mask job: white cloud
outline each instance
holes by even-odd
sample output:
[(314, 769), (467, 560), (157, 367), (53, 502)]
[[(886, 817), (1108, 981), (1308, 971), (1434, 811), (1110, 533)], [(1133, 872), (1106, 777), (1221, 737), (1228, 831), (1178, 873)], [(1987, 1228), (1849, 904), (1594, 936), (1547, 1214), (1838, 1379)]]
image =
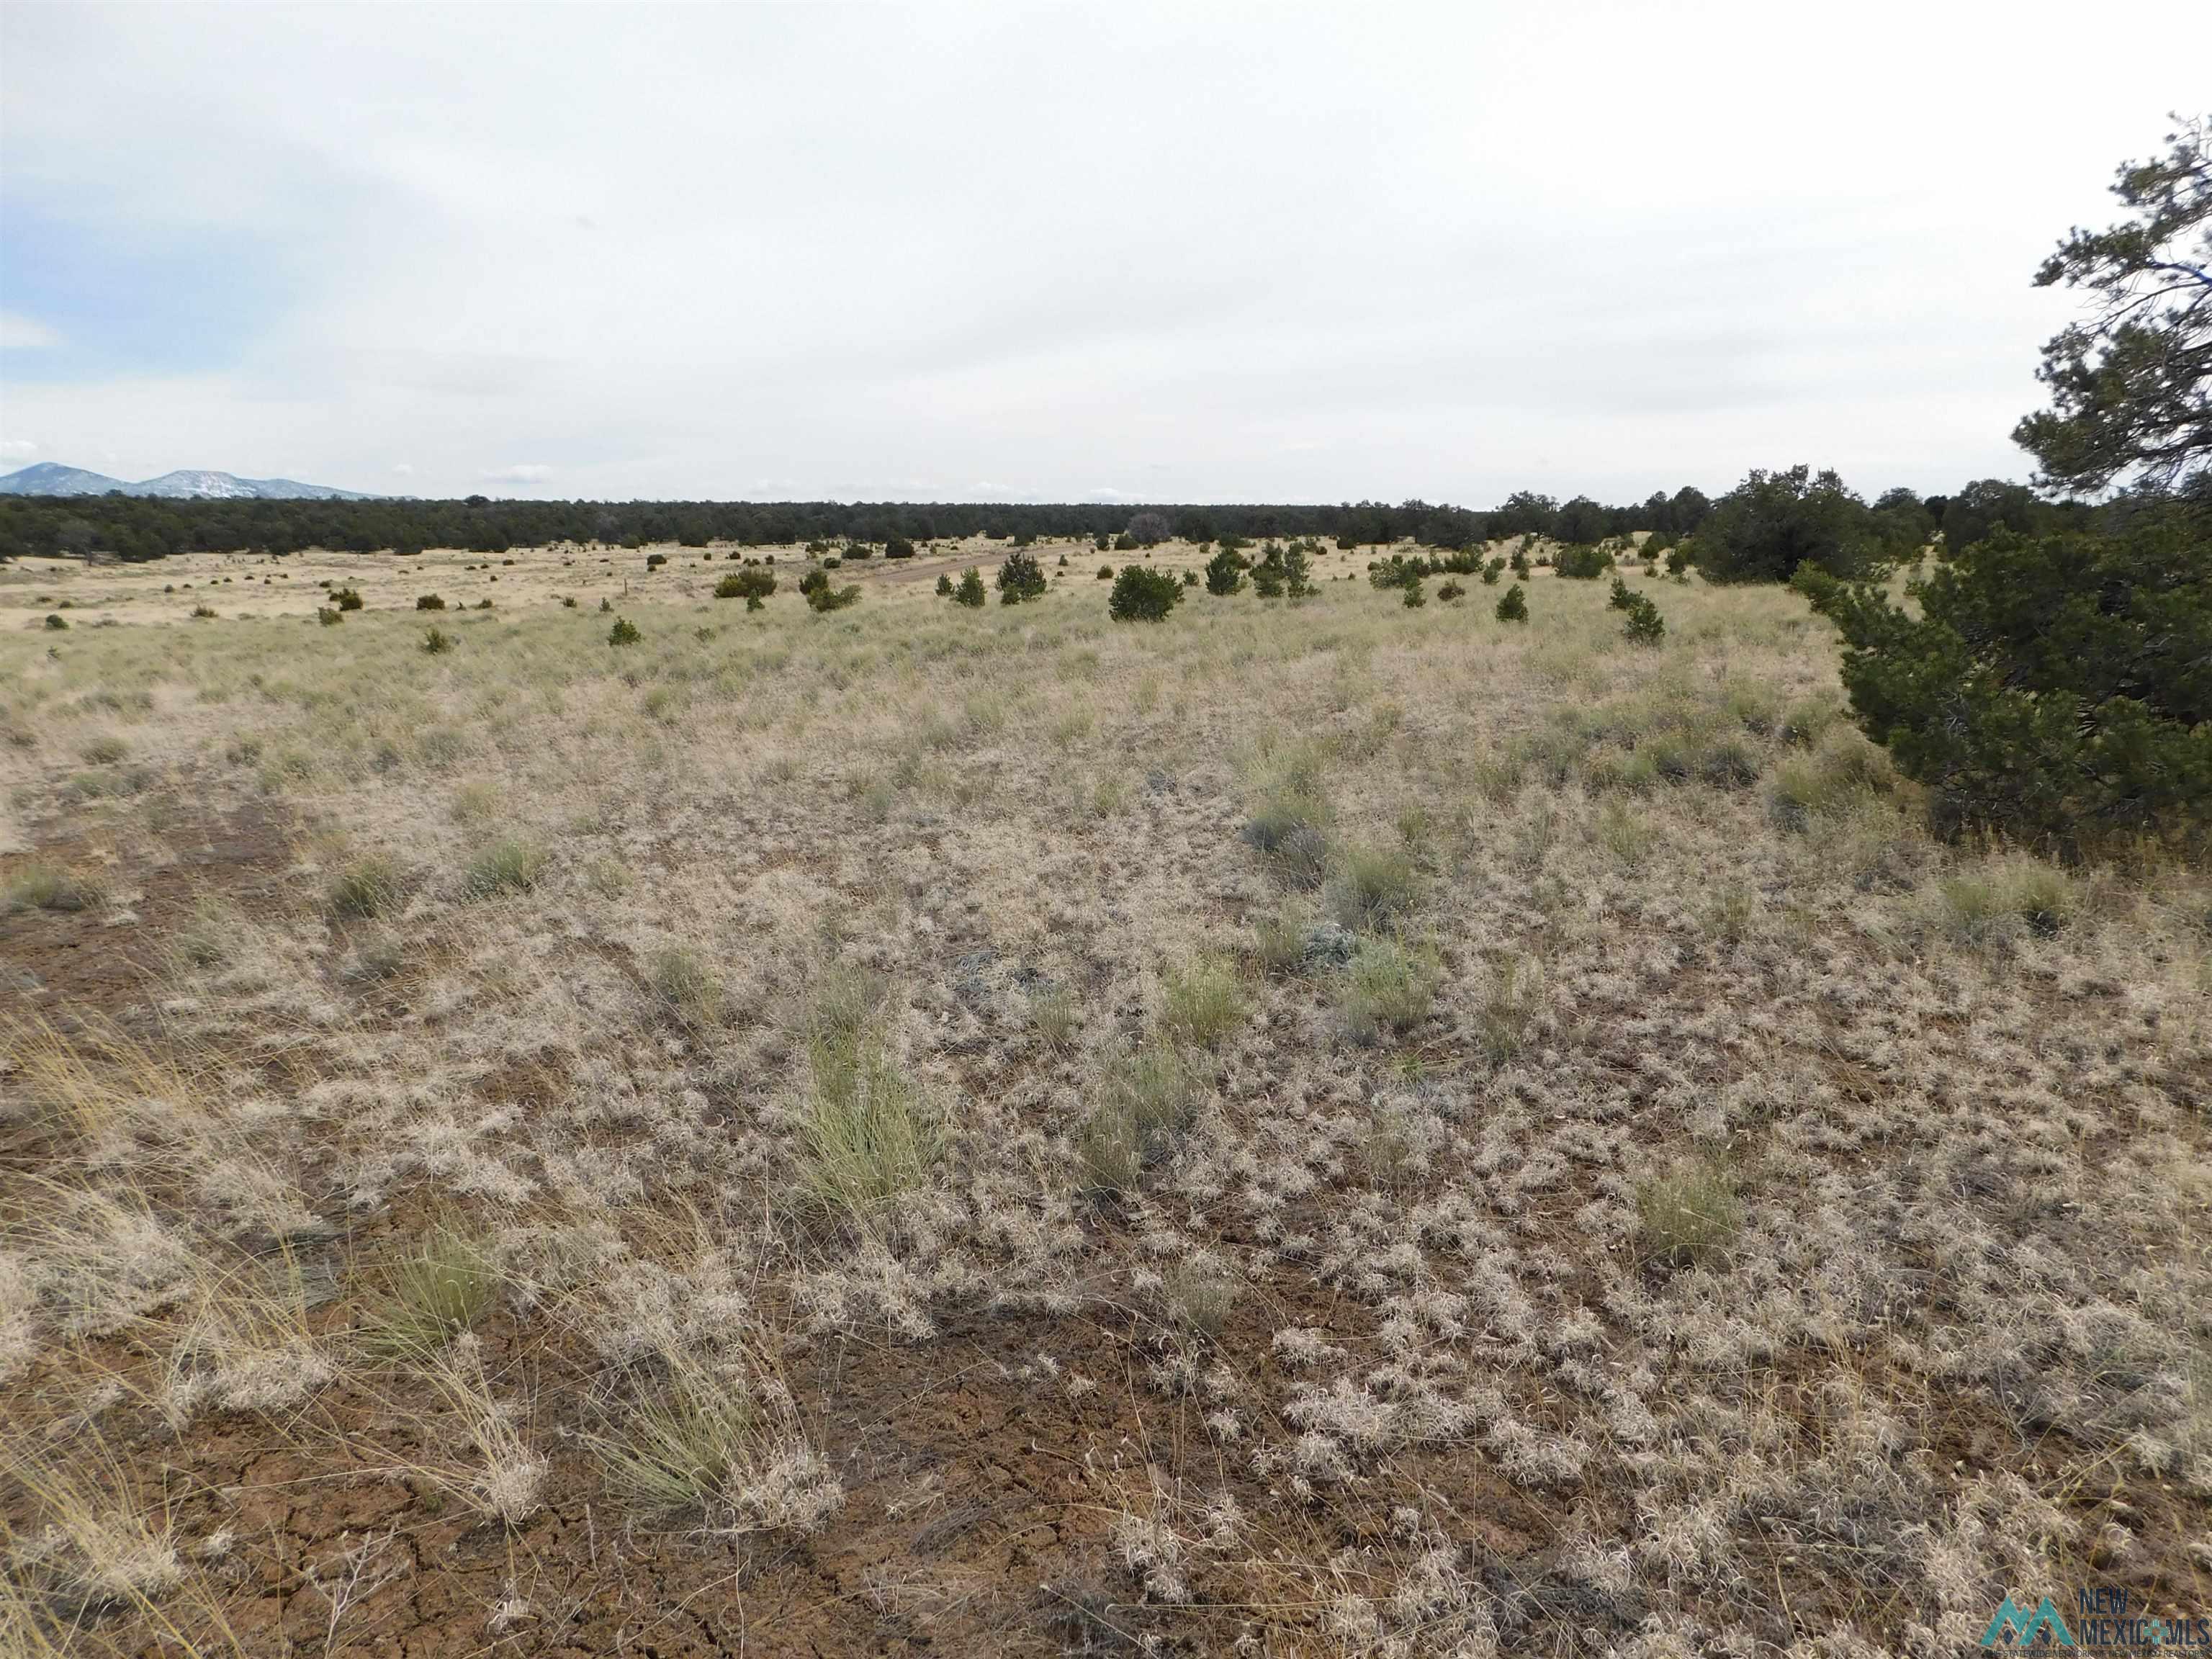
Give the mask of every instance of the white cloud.
[(395, 475), (404, 476), (412, 476), (416, 469), (410, 462), (402, 461), (392, 465), (392, 471)]
[(26, 440), (0, 440), (0, 459), (19, 460), (27, 459), (39, 452), (39, 447), (35, 442)]
[[(2038, 402), (2036, 349), (2074, 315), (2075, 299), (2027, 280), (2067, 226), (2104, 222), (2113, 168), (2158, 149), (2166, 110), (2200, 106), (2212, 9), (2177, 11), (2154, 58), (2089, 54), (2070, 67), (2065, 122), (2023, 121), (2016, 89), (2047, 80), (2049, 42), (2078, 32), (2078, 6), (2021, 0), (1992, 31), (1984, 9), (1871, 0), (1848, 18), (1729, 0), (1695, 8), (1580, 5), (1395, 8), (1386, 29), (1358, 8), (1129, 7), (534, 9), (433, 8), (397, 28), (376, 9), (0, 7), (0, 144), (9, 204), (126, 230), (156, 253), (165, 227), (192, 226), (199, 249), (276, 237), (348, 257), (313, 260), (216, 371), (62, 376), (74, 346), (15, 357), (1, 392), (11, 428), (41, 433), (42, 453), (135, 478), (192, 464), (374, 489), (392, 453), (417, 456), (410, 491), (460, 495), (489, 483), (600, 496), (1079, 499), (1114, 477), (1125, 494), (1183, 500), (1431, 499), (1486, 505), (1522, 486), (1621, 500), (1688, 482), (1724, 489), (1752, 465), (1835, 465), (1865, 490), (2026, 471), (2008, 432)], [(17, 289), (9, 296), (76, 343), (108, 337)], [(1974, 64), (1929, 98), (1926, 64)]]
[(53, 330), (31, 318), (12, 312), (0, 311), (0, 349), (18, 350), (45, 350), (58, 347), (62, 343), (61, 337)]

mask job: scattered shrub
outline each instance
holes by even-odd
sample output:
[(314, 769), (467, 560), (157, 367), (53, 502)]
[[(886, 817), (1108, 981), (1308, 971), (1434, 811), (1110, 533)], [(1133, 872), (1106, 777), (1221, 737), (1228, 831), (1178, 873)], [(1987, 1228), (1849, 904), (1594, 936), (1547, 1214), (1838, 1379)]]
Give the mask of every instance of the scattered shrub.
[(213, 607), (202, 604), (195, 605), (190, 614), (192, 619), (198, 620), (215, 619), (218, 614)]
[(428, 629), (421, 643), (421, 648), (428, 654), (443, 654), (451, 651), (457, 642), (453, 636), (434, 626)]
[(981, 608), (987, 603), (988, 594), (978, 568), (971, 567), (963, 573), (960, 581), (950, 589), (956, 604), (970, 608)]
[(1137, 620), (1158, 622), (1165, 620), (1182, 597), (1182, 588), (1171, 574), (1136, 564), (1125, 565), (1115, 579), (1109, 598), (1109, 617), (1117, 622)]
[(45, 617), (43, 625), (47, 629), (52, 631), (63, 631), (67, 629), (70, 624), (67, 619), (57, 613), (51, 613)]
[(447, 603), (441, 596), (434, 592), (422, 594), (416, 598), (415, 607), (418, 611), (444, 611), (447, 608)]
[(1862, 729), (1888, 749), (1899, 771), (1927, 787), (1932, 824), (1944, 836), (1990, 830), (2069, 855), (2142, 836), (2201, 842), (2212, 816), (2212, 587), (2200, 523), (2166, 510), (2144, 513), (2117, 532), (2025, 538), (2001, 526), (1973, 547), (1948, 553), (1929, 577), (1908, 585), (1918, 613), (1897, 607), (1878, 585), (1845, 586), (1812, 572), (1798, 583), (1843, 635), (1843, 680)]
[(774, 594), (777, 586), (775, 574), (763, 566), (750, 565), (726, 572), (718, 581), (713, 594), (718, 599), (741, 598), (748, 601), (748, 610), (760, 610), (762, 601)]
[(1529, 615), (1523, 588), (1518, 582), (1510, 586), (1495, 607), (1495, 616), (1500, 622), (1527, 623)]
[(1095, 576), (1101, 580), (1112, 580), (1115, 573), (1113, 566), (1109, 563), (1102, 563), (1098, 568)]
[(934, 592), (940, 597), (950, 597), (953, 592), (953, 584), (949, 574), (941, 572), (937, 576), (934, 586)]
[(1658, 644), (1664, 637), (1664, 622), (1656, 606), (1649, 598), (1630, 591), (1622, 579), (1616, 577), (1613, 584), (1610, 605), (1625, 612), (1624, 636), (1633, 643)]
[(861, 588), (856, 584), (838, 588), (825, 582), (806, 594), (809, 607), (818, 613), (826, 613), (849, 607), (858, 603), (861, 597)]
[(1249, 568), (1249, 563), (1241, 554), (1225, 548), (1214, 554), (1205, 567), (1204, 584), (1208, 592), (1219, 597), (1231, 596), (1241, 590), (1244, 571)]
[(325, 606), (318, 608), (315, 613), (319, 624), (325, 627), (339, 625), (343, 619), (342, 613), (334, 607)]
[(1439, 600), (1447, 604), (1454, 603), (1462, 598), (1466, 591), (1463, 586), (1454, 580), (1446, 580), (1440, 586), (1437, 592)]
[(1003, 605), (1012, 605), (1038, 598), (1046, 593), (1048, 583), (1044, 572), (1034, 555), (1019, 550), (1018, 546), (1001, 562), (994, 582)]
[(1571, 544), (1560, 550), (1554, 562), (1555, 573), (1562, 578), (1579, 580), (1595, 580), (1614, 566), (1613, 552), (1602, 546)]
[(330, 596), (334, 605), (341, 611), (356, 611), (364, 608), (362, 595), (355, 588), (344, 587), (332, 590)]

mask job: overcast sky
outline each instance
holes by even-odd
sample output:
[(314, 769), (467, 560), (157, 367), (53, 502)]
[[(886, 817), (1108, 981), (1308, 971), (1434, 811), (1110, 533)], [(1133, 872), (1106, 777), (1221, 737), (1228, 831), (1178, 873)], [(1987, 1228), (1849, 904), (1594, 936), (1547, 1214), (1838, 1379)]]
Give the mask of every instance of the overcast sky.
[(1864, 491), (2027, 473), (2007, 433), (2037, 398), (2036, 349), (2075, 305), (2028, 277), (2069, 224), (2110, 218), (2109, 178), (2212, 89), (2212, 7), (2161, 11), (2154, 46), (2100, 29), (2078, 4), (1165, 7), (1090, 8), (0, 5), (0, 467), (55, 460), (131, 478), (195, 465), (390, 493), (876, 499), (1431, 500), (1486, 506), (1516, 487), (1624, 500), (1688, 482), (1717, 491), (1753, 465), (1832, 465)]

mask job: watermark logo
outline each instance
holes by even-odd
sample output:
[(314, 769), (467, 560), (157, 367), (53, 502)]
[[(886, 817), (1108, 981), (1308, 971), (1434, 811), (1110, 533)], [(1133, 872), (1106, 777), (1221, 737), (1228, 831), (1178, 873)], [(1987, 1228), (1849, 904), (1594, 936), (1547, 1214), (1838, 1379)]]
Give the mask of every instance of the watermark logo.
[(2101, 1654), (2196, 1652), (2212, 1659), (2212, 1619), (2156, 1616), (2130, 1604), (2130, 1591), (2113, 1586), (2076, 1590), (2072, 1627), (2047, 1595), (2029, 1612), (2007, 1594), (1981, 1637), (1984, 1650), (2003, 1650), (2030, 1647)]
[(2060, 1647), (2075, 1648), (2075, 1639), (2050, 1597), (2045, 1595), (2032, 1614), (2021, 1608), (2007, 1594), (1982, 1637), (1982, 1644), (1985, 1649), (2004, 1644), (2026, 1645), (2043, 1635)]

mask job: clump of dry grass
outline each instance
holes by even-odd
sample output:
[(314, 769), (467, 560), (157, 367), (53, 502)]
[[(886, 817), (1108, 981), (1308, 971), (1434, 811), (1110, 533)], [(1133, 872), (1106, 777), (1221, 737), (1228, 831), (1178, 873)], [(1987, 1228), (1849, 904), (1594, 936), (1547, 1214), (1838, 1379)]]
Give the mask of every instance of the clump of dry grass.
[(1261, 854), (1279, 877), (1292, 886), (1317, 886), (1326, 875), (1332, 808), (1322, 781), (1328, 756), (1318, 743), (1303, 742), (1287, 744), (1269, 757), (1266, 783), (1243, 832), (1245, 842)]
[(74, 912), (96, 907), (102, 900), (105, 884), (90, 874), (43, 862), (30, 862), (20, 866), (7, 878), (4, 909), (13, 912), (34, 909), (60, 912)]
[(1030, 1021), (1041, 1041), (1054, 1050), (1064, 1050), (1073, 1047), (1079, 1033), (1081, 1024), (1080, 1011), (1074, 997), (1066, 988), (1056, 987), (1034, 994), (1028, 1001)]
[(648, 982), (656, 1005), (666, 1018), (681, 1026), (696, 1030), (707, 1029), (721, 1021), (727, 1010), (727, 994), (720, 978), (699, 952), (689, 946), (672, 943), (655, 951), (648, 968)]
[(465, 896), (477, 900), (530, 890), (541, 880), (548, 861), (544, 852), (532, 842), (519, 837), (504, 837), (481, 850), (471, 859), (464, 872), (462, 887)]
[(1164, 1155), (1187, 1127), (1198, 1103), (1200, 1085), (1190, 1065), (1170, 1042), (1157, 1041), (1113, 1058), (1103, 1067), (1097, 1086), (1099, 1097), (1078, 1133), (1077, 1149), (1088, 1190), (1126, 1194), (1136, 1191), (1146, 1167)]
[(1334, 913), (1344, 927), (1358, 929), (1375, 928), (1398, 920), (1413, 905), (1419, 881), (1410, 855), (1401, 845), (1351, 845), (1340, 852), (1329, 884), (1329, 903)]
[(76, 1431), (64, 1453), (27, 1435), (0, 1438), (0, 1474), (30, 1498), (36, 1529), (18, 1536), (0, 1530), (5, 1570), (0, 1571), (0, 1604), (20, 1629), (58, 1639), (55, 1653), (70, 1650), (75, 1634), (93, 1617), (120, 1608), (149, 1609), (184, 1579), (185, 1571), (173, 1539), (146, 1519), (155, 1509), (138, 1490), (124, 1458), (88, 1425)]
[(1433, 945), (1424, 942), (1408, 945), (1391, 938), (1362, 939), (1346, 969), (1340, 1005), (1345, 1031), (1358, 1043), (1373, 1043), (1387, 1034), (1404, 1032), (1427, 1018), (1442, 977), (1441, 961)]
[(493, 1310), (503, 1277), (491, 1240), (482, 1233), (450, 1222), (439, 1224), (392, 1266), (382, 1291), (369, 1305), (363, 1321), (363, 1334), (369, 1352), (387, 1358), (424, 1354), (475, 1327)]
[(800, 1124), (803, 1188), (816, 1206), (865, 1223), (890, 1201), (923, 1188), (943, 1151), (942, 1116), (899, 1061), (879, 1028), (880, 992), (868, 977), (852, 969), (831, 969), (817, 982), (805, 1024), (812, 1086)]
[(1476, 1032), (1482, 1054), (1494, 1065), (1504, 1065), (1518, 1055), (1542, 1006), (1546, 982), (1541, 964), (1532, 959), (1513, 955), (1504, 959), (1492, 972), (1474, 1008)]
[(1205, 1264), (1177, 1263), (1162, 1275), (1162, 1296), (1176, 1327), (1212, 1340), (1220, 1338), (1235, 1304), (1237, 1290), (1234, 1281), (1214, 1267)]
[(1710, 1153), (1681, 1158), (1637, 1182), (1635, 1197), (1638, 1237), (1647, 1258), (1682, 1265), (1712, 1265), (1726, 1258), (1743, 1228), (1743, 1217), (1734, 1171), (1726, 1160)]
[(332, 916), (349, 920), (377, 918), (395, 910), (405, 895), (405, 876), (395, 860), (384, 854), (370, 854), (349, 860), (332, 874), (325, 890), (325, 907)]
[(691, 1514), (736, 1530), (817, 1531), (842, 1501), (842, 1486), (801, 1435), (787, 1393), (775, 1382), (763, 1389), (738, 1362), (714, 1365), (686, 1354), (606, 1431), (587, 1437), (610, 1491), (622, 1501), (653, 1517), (672, 1518)]
[(1966, 868), (1941, 884), (1942, 919), (1946, 928), (1960, 943), (1978, 946), (2006, 941), (2023, 932), (2046, 938), (2056, 934), (2072, 919), (2079, 907), (2075, 888), (2064, 872), (2045, 861), (2014, 854), (1987, 860), (1978, 866)]
[(1213, 1047), (1245, 1019), (1249, 1004), (1232, 960), (1220, 954), (1206, 953), (1163, 975), (1163, 1007), (1159, 1025), (1171, 1038), (1204, 1048)]

